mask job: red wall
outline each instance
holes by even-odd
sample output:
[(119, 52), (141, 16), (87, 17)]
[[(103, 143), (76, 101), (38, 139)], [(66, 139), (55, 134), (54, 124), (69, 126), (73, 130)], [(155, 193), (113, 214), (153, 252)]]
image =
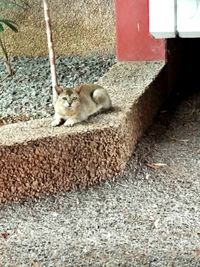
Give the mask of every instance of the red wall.
[(120, 61), (127, 61), (158, 60), (165, 59), (165, 41), (163, 40), (154, 39), (150, 36), (149, 29), (149, 11), (148, 0), (115, 0), (116, 18), (116, 49), (117, 59)]

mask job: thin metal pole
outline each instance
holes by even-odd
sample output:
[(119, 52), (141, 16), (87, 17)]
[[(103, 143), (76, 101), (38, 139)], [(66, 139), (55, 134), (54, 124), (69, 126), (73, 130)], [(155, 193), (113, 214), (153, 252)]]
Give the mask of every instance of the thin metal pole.
[(56, 72), (55, 56), (54, 51), (52, 35), (51, 28), (50, 12), (49, 11), (48, 1), (47, 0), (43, 0), (44, 10), (44, 15), (46, 24), (46, 28), (48, 47), (49, 57), (51, 73), (52, 84), (53, 94), (53, 103), (54, 105), (58, 95), (57, 94), (56, 87), (58, 84)]

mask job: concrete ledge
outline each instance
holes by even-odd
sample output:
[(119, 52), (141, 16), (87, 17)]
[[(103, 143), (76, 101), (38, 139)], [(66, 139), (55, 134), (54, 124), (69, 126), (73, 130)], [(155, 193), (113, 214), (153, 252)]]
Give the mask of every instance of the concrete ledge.
[(108, 88), (114, 105), (114, 111), (92, 117), (89, 121), (71, 128), (67, 128), (63, 126), (56, 128), (52, 128), (48, 119), (37, 120), (12, 124), (0, 127), (0, 202), (6, 202), (23, 200), (29, 197), (37, 197), (55, 192), (71, 190), (79, 187), (84, 188), (113, 177), (122, 172), (129, 157), (133, 151), (134, 146), (145, 130), (151, 123), (154, 116), (168, 93), (166, 69), (163, 62), (140, 62), (136, 63), (119, 63), (114, 66), (98, 83)]

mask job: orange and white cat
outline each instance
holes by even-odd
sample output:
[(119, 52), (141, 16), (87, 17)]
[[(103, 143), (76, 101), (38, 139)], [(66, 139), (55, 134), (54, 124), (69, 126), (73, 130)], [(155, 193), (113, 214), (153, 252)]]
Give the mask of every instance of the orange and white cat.
[(61, 86), (57, 86), (56, 89), (58, 96), (54, 106), (55, 112), (54, 118), (52, 122), (52, 126), (56, 126), (60, 125), (63, 120), (65, 126), (72, 126), (83, 121), (87, 120), (89, 116), (101, 111), (106, 110), (111, 108), (112, 106), (111, 100), (108, 94), (107, 90), (100, 86), (95, 84), (84, 84), (74, 88), (62, 88)]

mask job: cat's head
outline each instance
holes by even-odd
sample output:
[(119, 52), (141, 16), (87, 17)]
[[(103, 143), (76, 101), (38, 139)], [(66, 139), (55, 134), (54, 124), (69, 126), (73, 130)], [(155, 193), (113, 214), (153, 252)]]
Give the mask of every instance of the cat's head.
[(68, 110), (76, 110), (80, 105), (80, 87), (70, 88), (64, 88), (60, 86), (56, 86), (56, 90), (58, 95), (57, 101), (57, 105), (58, 104), (64, 108)]

